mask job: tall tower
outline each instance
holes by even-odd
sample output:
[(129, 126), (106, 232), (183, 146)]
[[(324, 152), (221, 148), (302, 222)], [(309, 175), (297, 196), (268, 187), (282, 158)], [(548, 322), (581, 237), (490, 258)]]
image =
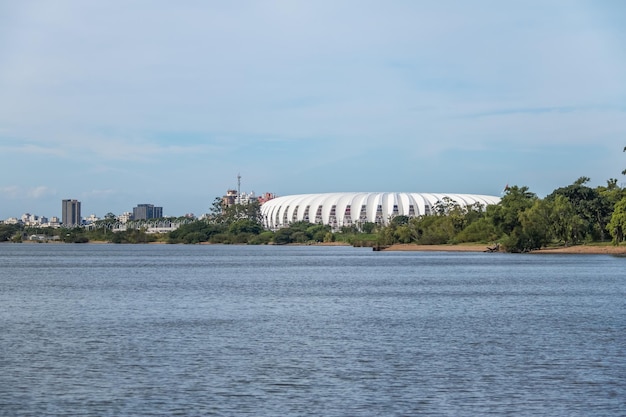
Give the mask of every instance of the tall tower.
[(237, 178), (238, 183), (237, 194), (237, 204), (241, 204), (241, 176), (239, 172)]
[(62, 200), (62, 224), (67, 227), (80, 226), (82, 221), (81, 214), (81, 204), (79, 201), (66, 199), (67, 200)]

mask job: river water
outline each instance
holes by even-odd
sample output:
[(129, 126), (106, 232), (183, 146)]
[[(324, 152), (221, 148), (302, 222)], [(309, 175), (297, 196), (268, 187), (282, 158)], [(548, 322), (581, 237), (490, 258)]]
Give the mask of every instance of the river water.
[(1, 244), (0, 253), (0, 416), (236, 415), (274, 416), (305, 415), (343, 416), (348, 415), (626, 415), (626, 259), (600, 255), (527, 255), (427, 252), (381, 252), (348, 247), (14, 244)]

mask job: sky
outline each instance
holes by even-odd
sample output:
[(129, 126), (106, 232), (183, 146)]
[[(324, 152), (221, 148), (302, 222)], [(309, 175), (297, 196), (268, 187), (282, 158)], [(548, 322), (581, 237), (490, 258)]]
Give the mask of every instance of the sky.
[(507, 184), (525, 186), (541, 197), (586, 175), (595, 187), (614, 177), (624, 184), (626, 129), (626, 2), (601, 0), (449, 1), (394, 0), (236, 1), (164, 1), (0, 0), (0, 220), (27, 213), (61, 217), (61, 199), (79, 199), (83, 216), (125, 212), (142, 203), (161, 205), (165, 216), (206, 213), (217, 196), (237, 187), (237, 175), (241, 175), (241, 191), (282, 195), (330, 192), (430, 192), (499, 195)]

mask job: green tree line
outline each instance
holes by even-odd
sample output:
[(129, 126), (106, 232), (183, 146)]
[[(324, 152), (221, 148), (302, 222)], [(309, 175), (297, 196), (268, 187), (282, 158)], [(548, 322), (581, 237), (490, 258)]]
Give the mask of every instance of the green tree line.
[(396, 243), (443, 244), (477, 243), (496, 244), (507, 252), (527, 252), (551, 245), (572, 245), (595, 242), (609, 242), (619, 246), (626, 238), (626, 189), (620, 187), (616, 179), (608, 180), (606, 186), (588, 187), (589, 178), (581, 177), (572, 184), (555, 190), (544, 198), (540, 198), (525, 186), (508, 186), (498, 204), (485, 207), (478, 205), (462, 207), (448, 199), (438, 202), (433, 209), (433, 214), (411, 218), (401, 215), (390, 219), (386, 227), (367, 222), (358, 228), (352, 225), (333, 232), (329, 226), (304, 222), (297, 222), (276, 231), (264, 230), (259, 203), (223, 207), (220, 198), (216, 198), (206, 218), (183, 224), (176, 230), (165, 234), (150, 234), (142, 227), (113, 232), (106, 227), (59, 229), (26, 228), (20, 225), (0, 225), (0, 241), (18, 242), (32, 234), (47, 236), (54, 240), (71, 243), (102, 241), (117, 243), (144, 243), (155, 242), (193, 244), (202, 243), (239, 244), (300, 244), (338, 241), (357, 246), (391, 245)]
[(482, 208), (477, 206), (461, 207), (450, 202), (443, 202), (433, 215), (409, 219), (401, 216), (392, 220), (388, 226), (381, 229), (378, 236), (380, 244), (387, 245), (395, 243), (440, 244), (453, 244), (473, 242), (488, 243), (498, 243), (505, 250), (511, 252), (525, 252), (552, 245), (571, 245), (594, 242), (603, 242), (611, 238), (615, 245), (623, 242), (626, 229), (626, 191), (619, 187), (616, 180), (609, 180), (607, 186), (592, 188), (586, 185), (590, 178), (582, 177), (571, 185), (559, 188), (541, 200), (525, 186), (508, 187), (499, 204)]
[(21, 241), (33, 234), (68, 243), (79, 243), (91, 241), (103, 241), (115, 243), (145, 243), (154, 242), (194, 244), (199, 243), (244, 244), (299, 244), (340, 241), (356, 246), (390, 245), (395, 243), (444, 244), (476, 243), (497, 244), (507, 252), (527, 252), (550, 245), (574, 245), (582, 243), (611, 241), (617, 245), (626, 240), (626, 190), (618, 186), (617, 180), (609, 180), (606, 186), (592, 188), (587, 185), (589, 178), (581, 177), (572, 184), (555, 190), (543, 199), (539, 198), (526, 187), (513, 186), (507, 188), (499, 204), (485, 207), (478, 205), (462, 207), (449, 200), (440, 201), (434, 208), (433, 214), (419, 217), (395, 216), (386, 227), (367, 223), (359, 229), (353, 226), (334, 231), (326, 225), (297, 222), (276, 231), (265, 230), (261, 224), (260, 204), (236, 205), (224, 208), (215, 203), (208, 218), (181, 225), (177, 230), (164, 234), (149, 234), (144, 227), (114, 232), (104, 227), (86, 228), (29, 228), (19, 225), (0, 225), (0, 241)]

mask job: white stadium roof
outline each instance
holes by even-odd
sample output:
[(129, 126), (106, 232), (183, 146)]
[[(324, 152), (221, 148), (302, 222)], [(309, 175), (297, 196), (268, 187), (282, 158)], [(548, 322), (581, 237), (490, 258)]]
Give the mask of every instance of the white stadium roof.
[(448, 199), (462, 207), (470, 206), (478, 203), (483, 206), (496, 204), (500, 201), (499, 197), (493, 196), (469, 194), (378, 192), (305, 194), (278, 197), (264, 203), (261, 207), (261, 212), (265, 227), (274, 230), (287, 226), (292, 223), (300, 221), (307, 221), (311, 223), (329, 225), (336, 229), (345, 226), (358, 225), (368, 222), (386, 225), (391, 218), (400, 215), (411, 217), (431, 214), (437, 204)]

